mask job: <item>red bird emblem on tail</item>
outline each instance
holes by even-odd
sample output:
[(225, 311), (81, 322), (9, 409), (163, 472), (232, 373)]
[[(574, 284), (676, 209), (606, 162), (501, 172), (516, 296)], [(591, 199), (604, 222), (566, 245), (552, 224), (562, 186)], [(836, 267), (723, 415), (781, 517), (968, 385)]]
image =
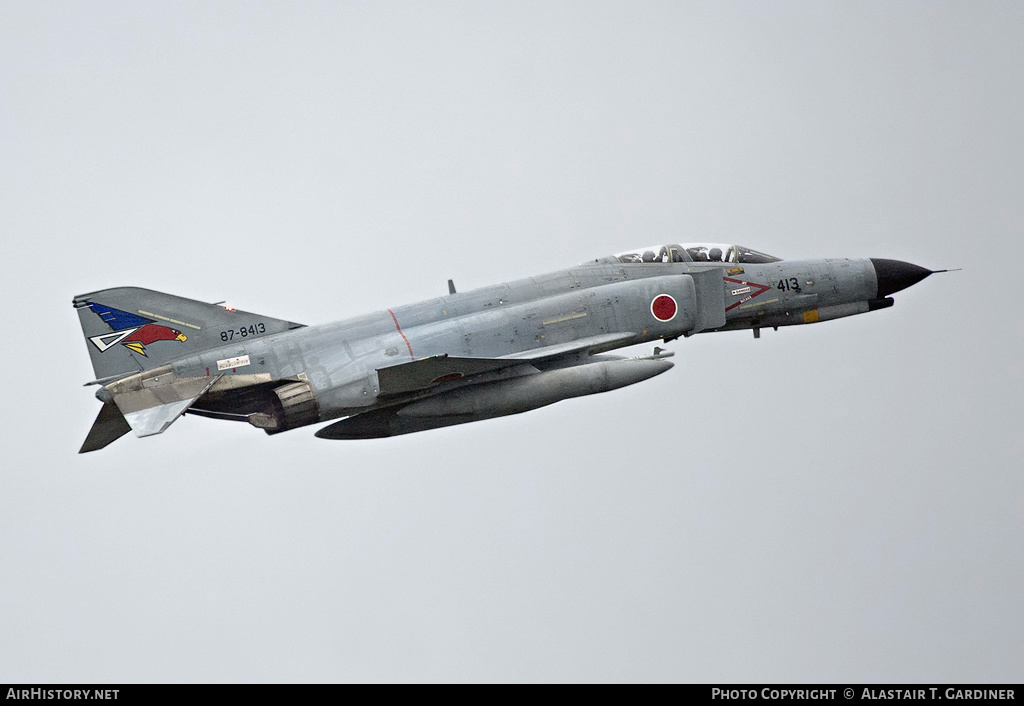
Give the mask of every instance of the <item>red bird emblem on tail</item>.
[(157, 324), (151, 319), (93, 302), (87, 305), (105, 322), (114, 330), (110, 333), (93, 336), (89, 339), (102, 353), (115, 345), (120, 344), (134, 352), (146, 356), (146, 346), (159, 341), (176, 341), (183, 342), (188, 339), (180, 330)]
[(169, 340), (186, 341), (187, 337), (180, 331), (165, 326), (154, 324), (146, 324), (121, 341), (122, 345), (142, 355), (146, 355), (145, 346), (158, 341)]

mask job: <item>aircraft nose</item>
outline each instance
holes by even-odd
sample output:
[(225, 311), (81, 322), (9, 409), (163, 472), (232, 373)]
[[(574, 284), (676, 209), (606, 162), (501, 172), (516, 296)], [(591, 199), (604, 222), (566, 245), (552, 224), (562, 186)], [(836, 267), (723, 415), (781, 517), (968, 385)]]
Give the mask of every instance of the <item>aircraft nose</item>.
[(932, 274), (932, 270), (903, 261), (887, 259), (870, 258), (876, 273), (877, 283), (877, 298), (881, 299), (889, 295), (907, 288), (917, 283)]

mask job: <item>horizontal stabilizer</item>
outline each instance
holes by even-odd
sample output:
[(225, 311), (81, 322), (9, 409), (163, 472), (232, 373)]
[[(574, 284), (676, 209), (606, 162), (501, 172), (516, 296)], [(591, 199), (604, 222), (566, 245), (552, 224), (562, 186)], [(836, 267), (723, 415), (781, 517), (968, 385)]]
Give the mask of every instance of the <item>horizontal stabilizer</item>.
[(165, 384), (144, 385), (120, 392), (113, 389), (113, 401), (134, 433), (140, 437), (162, 433), (198, 399), (211, 386), (218, 380), (219, 376), (174, 379), (173, 376), (167, 376), (170, 380)]
[(396, 395), (425, 390), (442, 383), (536, 361), (546, 360), (576, 353), (597, 353), (636, 336), (632, 333), (615, 333), (596, 336), (565, 343), (553, 345), (495, 358), (456, 357), (444, 355), (430, 357), (377, 370), (380, 396)]
[(113, 401), (109, 401), (104, 404), (79, 452), (84, 453), (101, 449), (108, 445), (130, 431), (132, 429)]

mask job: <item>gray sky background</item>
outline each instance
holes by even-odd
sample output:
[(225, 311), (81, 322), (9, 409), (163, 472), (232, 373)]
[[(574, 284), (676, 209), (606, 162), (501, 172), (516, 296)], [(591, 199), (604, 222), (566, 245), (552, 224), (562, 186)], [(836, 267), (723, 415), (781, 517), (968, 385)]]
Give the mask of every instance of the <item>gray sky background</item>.
[[(1024, 424), (1024, 320), (1017, 294), (1024, 246), (1024, 4), (971, 2), (112, 3), (0, 3), (0, 220), (6, 329), (0, 362), (7, 373), (0, 497), (0, 681), (666, 680), (671, 681), (1020, 681), (1024, 662)], [(703, 240), (737, 242), (783, 257), (885, 257), (964, 272), (935, 276), (899, 295), (894, 309), (819, 325), (698, 337), (674, 343), (676, 369), (644, 384), (503, 419), (374, 442), (316, 440), (312, 427), (273, 437), (247, 426), (186, 416), (159, 438), (126, 437), (96, 454), (75, 454), (100, 407), (71, 296), (116, 285), (142, 286), (307, 323), (325, 322), (443, 294), (450, 276), (461, 290), (551, 271), (634, 246)]]

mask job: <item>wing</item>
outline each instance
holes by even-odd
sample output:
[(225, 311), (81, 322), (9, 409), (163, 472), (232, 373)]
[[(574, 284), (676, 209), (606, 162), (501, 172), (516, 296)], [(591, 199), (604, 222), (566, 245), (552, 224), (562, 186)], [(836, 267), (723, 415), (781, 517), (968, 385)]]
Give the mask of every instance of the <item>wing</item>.
[(440, 384), (484, 373), (533, 362), (539, 362), (577, 353), (592, 354), (623, 345), (635, 337), (635, 333), (616, 333), (601, 335), (494, 358), (474, 358), (443, 355), (430, 357), (377, 370), (380, 396), (400, 395), (425, 390)]

